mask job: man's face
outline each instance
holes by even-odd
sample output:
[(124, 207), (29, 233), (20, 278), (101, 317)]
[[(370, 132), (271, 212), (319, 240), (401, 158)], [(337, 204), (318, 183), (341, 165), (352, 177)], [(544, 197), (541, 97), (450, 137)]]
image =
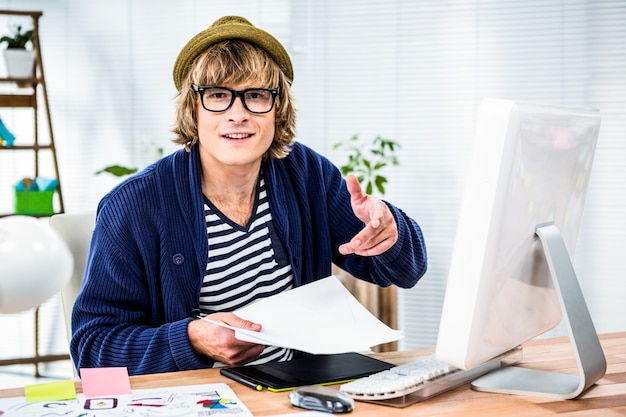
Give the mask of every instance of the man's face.
[[(258, 167), (263, 156), (272, 144), (275, 131), (275, 107), (268, 113), (258, 114), (250, 112), (242, 103), (241, 97), (236, 97), (233, 103), (227, 110), (220, 112), (214, 112), (208, 111), (204, 108), (198, 95), (197, 105), (199, 142), (202, 161), (216, 168), (216, 164), (226, 167)], [(238, 85), (236, 86), (226, 86), (235, 90), (259, 87), (254, 85)]]

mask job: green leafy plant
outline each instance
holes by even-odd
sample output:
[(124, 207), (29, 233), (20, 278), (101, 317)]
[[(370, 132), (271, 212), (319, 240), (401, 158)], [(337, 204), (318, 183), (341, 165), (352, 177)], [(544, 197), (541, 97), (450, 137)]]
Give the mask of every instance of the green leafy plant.
[[(98, 175), (106, 173), (118, 177), (125, 177), (137, 173), (140, 169), (137, 167), (130, 167), (117, 164), (111, 164), (95, 172), (94, 175)], [(161, 158), (164, 153), (164, 148), (151, 140), (143, 139), (140, 143), (140, 149), (143, 156), (148, 156), (148, 160), (156, 160)]]
[(95, 176), (103, 173), (108, 173), (117, 177), (121, 177), (133, 174), (137, 172), (139, 168), (131, 168), (119, 165), (110, 165), (96, 172), (95, 171)]
[(353, 173), (364, 187), (367, 194), (372, 194), (375, 190), (381, 195), (385, 195), (385, 184), (388, 182), (387, 177), (382, 175), (381, 171), (386, 167), (390, 165), (400, 165), (395, 152), (401, 147), (398, 142), (377, 136), (370, 143), (362, 141), (356, 133), (348, 140), (334, 144), (334, 149), (340, 149), (348, 152), (348, 162), (339, 168), (344, 176), (348, 174)]
[(13, 33), (5, 35), (0, 38), (0, 43), (6, 43), (7, 49), (21, 49), (25, 50), (27, 45), (33, 40), (34, 34), (34, 30), (30, 29), (22, 32), (22, 25), (17, 25), (14, 30)]

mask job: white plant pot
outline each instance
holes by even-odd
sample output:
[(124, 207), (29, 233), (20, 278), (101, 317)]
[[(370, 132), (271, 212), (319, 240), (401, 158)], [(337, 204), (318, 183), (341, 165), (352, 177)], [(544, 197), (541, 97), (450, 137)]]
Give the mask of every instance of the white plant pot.
[(34, 77), (34, 72), (35, 50), (6, 49), (3, 51), (5, 60), (7, 75), (10, 78), (22, 78), (26, 79)]

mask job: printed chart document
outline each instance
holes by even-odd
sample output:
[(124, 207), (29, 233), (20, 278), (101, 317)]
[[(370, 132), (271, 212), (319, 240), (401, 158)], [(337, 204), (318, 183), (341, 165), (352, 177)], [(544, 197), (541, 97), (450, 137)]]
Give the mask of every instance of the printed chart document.
[(398, 340), (402, 337), (402, 332), (390, 328), (375, 317), (346, 289), (336, 276), (328, 277), (259, 301), (234, 312), (243, 318), (263, 325), (262, 331), (256, 332), (234, 328), (238, 339), (261, 344), (291, 348), (314, 354), (331, 354), (351, 352), (368, 352), (377, 345)]
[(236, 396), (230, 387), (225, 383), (133, 390), (131, 394), (125, 395), (110, 395), (93, 398), (87, 398), (82, 394), (77, 394), (75, 399), (33, 402), (27, 402), (24, 397), (4, 398), (0, 399), (0, 415), (5, 415), (11, 417), (53, 417), (57, 416), (68, 417), (152, 417), (156, 416), (169, 417), (195, 417), (202, 416), (221, 417), (253, 417), (252, 413)]

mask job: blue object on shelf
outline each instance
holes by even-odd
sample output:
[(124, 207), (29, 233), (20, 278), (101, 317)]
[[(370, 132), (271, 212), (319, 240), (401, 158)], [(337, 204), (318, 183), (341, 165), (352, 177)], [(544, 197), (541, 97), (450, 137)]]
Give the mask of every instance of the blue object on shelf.
[(59, 183), (57, 179), (51, 178), (38, 177), (34, 179), (29, 178), (25, 178), (19, 181), (18, 182), (15, 187), (16, 191), (53, 191), (57, 189)]
[(17, 182), (15, 187), (16, 191), (39, 191), (39, 187), (35, 180), (30, 178), (25, 178)]
[(58, 186), (58, 180), (53, 178), (49, 178), (37, 177), (35, 181), (35, 183), (40, 191), (51, 191), (55, 190)]
[(0, 119), (0, 137), (5, 145), (8, 146), (14, 145), (13, 144), (15, 140), (15, 137), (7, 128), (3, 122), (1, 118)]

